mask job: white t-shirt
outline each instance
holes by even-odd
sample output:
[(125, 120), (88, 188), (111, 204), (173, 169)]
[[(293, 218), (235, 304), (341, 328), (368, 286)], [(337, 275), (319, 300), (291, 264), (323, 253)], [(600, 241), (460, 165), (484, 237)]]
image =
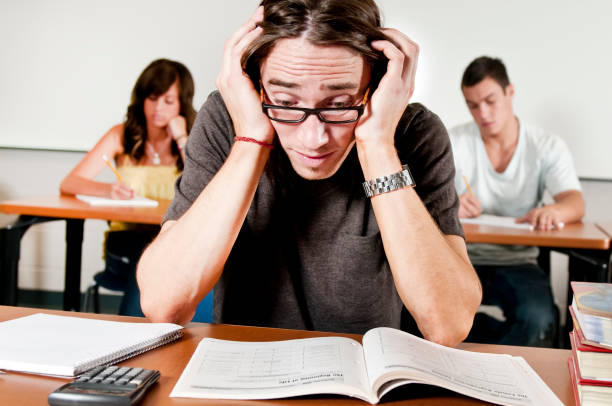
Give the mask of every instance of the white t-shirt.
[[(449, 132), (456, 166), (455, 187), (458, 194), (466, 193), (467, 187), (462, 175), (467, 178), (474, 194), (481, 202), (483, 213), (505, 216), (520, 217), (539, 205), (546, 191), (552, 196), (570, 190), (580, 190), (580, 184), (574, 168), (570, 152), (564, 141), (559, 137), (523, 122), (519, 122), (519, 131), (518, 144), (514, 154), (504, 172), (498, 173), (493, 168), (487, 154), (478, 128), (473, 121), (453, 128)], [(474, 264), (493, 265), (526, 262), (534, 262), (537, 255), (537, 249), (513, 246), (500, 246), (488, 244), (468, 244), (468, 251)]]

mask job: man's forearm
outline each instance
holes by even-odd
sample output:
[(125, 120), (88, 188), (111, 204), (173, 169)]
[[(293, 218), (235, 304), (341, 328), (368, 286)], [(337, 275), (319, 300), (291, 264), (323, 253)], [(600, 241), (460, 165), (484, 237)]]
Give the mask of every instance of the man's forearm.
[(561, 221), (568, 223), (579, 221), (582, 219), (585, 213), (585, 203), (581, 192), (577, 190), (573, 190), (567, 191), (554, 196), (555, 203), (554, 204), (559, 212)]
[(188, 322), (192, 317), (199, 302), (214, 286), (221, 273), (248, 211), (269, 154), (267, 149), (252, 143), (236, 142), (225, 163), (183, 216), (170, 227), (165, 227), (160, 234), (143, 254), (138, 266), (137, 278), (141, 293), (141, 304), (145, 315), (154, 321)]
[[(463, 240), (458, 236), (455, 242), (441, 233), (413, 188), (405, 188), (373, 197), (372, 204), (380, 231), (386, 255), (390, 265), (398, 292), (404, 304), (415, 319), (421, 331), (426, 338), (445, 345), (455, 346), (466, 337), (471, 327), (474, 315), (481, 301), (481, 293), (480, 282), (469, 261)], [(365, 163), (369, 153), (361, 150), (360, 157), (366, 178), (384, 175), (383, 171), (390, 171), (395, 160), (399, 166), (399, 159), (390, 149), (377, 151), (374, 158)], [(380, 159), (386, 155), (386, 159)]]

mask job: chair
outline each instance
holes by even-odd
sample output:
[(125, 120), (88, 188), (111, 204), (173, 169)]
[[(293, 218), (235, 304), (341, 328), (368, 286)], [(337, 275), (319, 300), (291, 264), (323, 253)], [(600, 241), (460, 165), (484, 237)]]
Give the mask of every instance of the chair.
[(106, 265), (105, 269), (95, 274), (93, 283), (87, 288), (84, 299), (83, 311), (88, 311), (92, 304), (94, 313), (100, 313), (99, 290), (99, 286), (114, 291), (119, 291), (125, 294), (128, 286), (129, 279), (129, 275), (124, 274), (117, 271), (119, 269), (125, 269), (125, 267), (130, 265), (130, 260), (128, 257), (118, 256), (106, 251)]
[[(95, 274), (93, 283), (87, 288), (85, 295), (83, 309), (87, 312), (92, 305), (95, 313), (100, 313), (99, 286), (114, 291), (119, 291), (125, 294), (130, 285), (130, 278), (135, 270), (135, 264), (132, 265), (132, 274), (128, 273), (120, 273), (116, 270), (126, 269), (126, 265), (130, 266), (130, 258), (115, 255), (107, 251), (106, 254), (106, 269)], [(213, 290), (199, 303), (192, 321), (196, 322), (211, 323), (213, 310)]]

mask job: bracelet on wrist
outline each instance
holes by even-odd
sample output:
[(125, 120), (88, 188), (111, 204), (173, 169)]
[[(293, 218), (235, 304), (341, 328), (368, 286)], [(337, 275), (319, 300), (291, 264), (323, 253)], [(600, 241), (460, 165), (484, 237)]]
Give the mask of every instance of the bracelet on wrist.
[(376, 178), (362, 183), (365, 193), (368, 198), (409, 186), (416, 186), (409, 170), (408, 165), (402, 165), (402, 171), (385, 176)]
[(233, 139), (236, 141), (241, 141), (254, 143), (269, 149), (271, 150), (273, 148), (273, 144), (260, 141), (253, 138), (247, 137), (240, 137), (238, 136)]
[(175, 138), (175, 142), (179, 151), (182, 151), (187, 141), (185, 141), (182, 145), (178, 142), (183, 138), (188, 138), (187, 134), (183, 134)]

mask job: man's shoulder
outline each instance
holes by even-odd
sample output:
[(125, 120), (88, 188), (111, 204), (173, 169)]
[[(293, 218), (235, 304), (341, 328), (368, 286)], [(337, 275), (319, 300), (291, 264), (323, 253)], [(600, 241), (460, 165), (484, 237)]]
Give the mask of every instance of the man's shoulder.
[(414, 133), (424, 133), (422, 134), (436, 133), (442, 131), (446, 134), (446, 128), (439, 117), (425, 106), (419, 103), (410, 103), (406, 108), (398, 124), (398, 131), (401, 135), (408, 132), (414, 135)]
[(525, 138), (529, 148), (533, 148), (543, 153), (561, 145), (565, 145), (565, 143), (561, 137), (550, 131), (536, 126), (524, 121), (520, 121), (520, 125), (521, 129), (520, 132)]
[(449, 135), (453, 138), (464, 138), (462, 139), (474, 137), (480, 138), (480, 134), (477, 126), (473, 121), (469, 121), (462, 124), (455, 125), (449, 129)]

